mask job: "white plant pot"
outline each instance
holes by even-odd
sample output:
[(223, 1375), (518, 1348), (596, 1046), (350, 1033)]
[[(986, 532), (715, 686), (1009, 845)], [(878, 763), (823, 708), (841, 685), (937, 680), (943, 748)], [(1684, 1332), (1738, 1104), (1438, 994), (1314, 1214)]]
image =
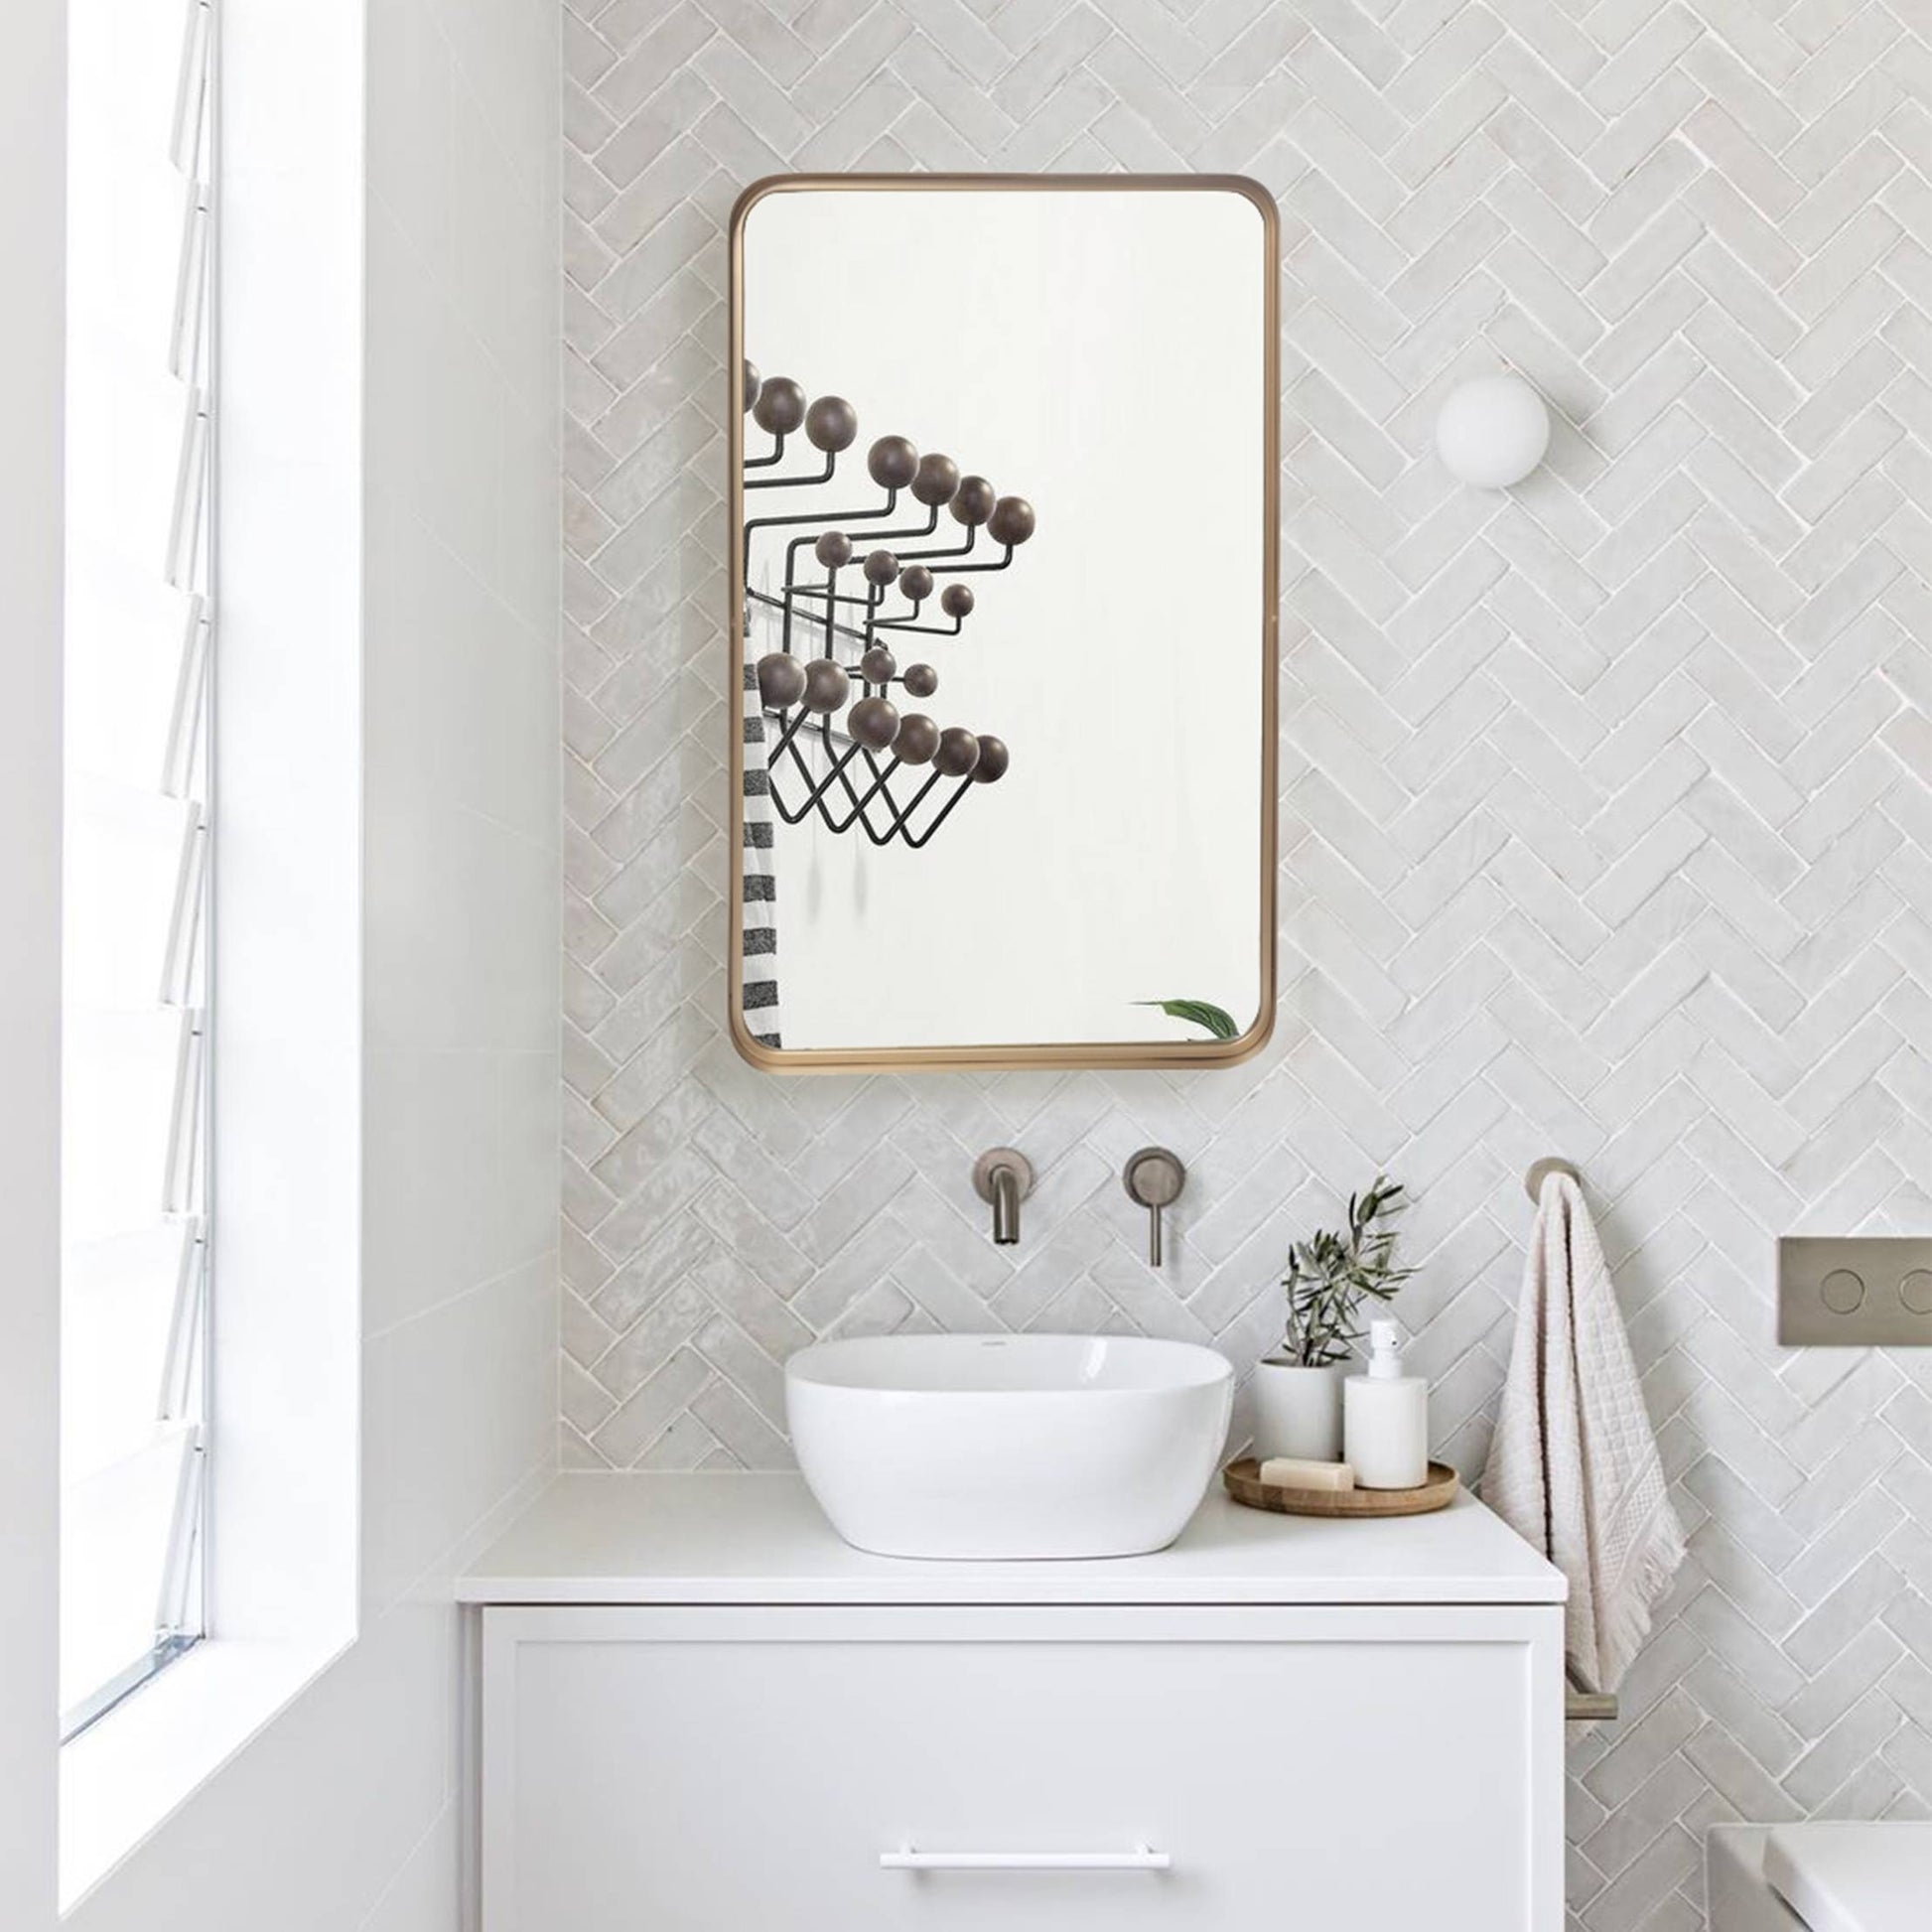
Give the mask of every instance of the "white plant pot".
[(1256, 1457), (1288, 1456), (1324, 1461), (1339, 1460), (1342, 1447), (1342, 1390), (1344, 1364), (1314, 1367), (1263, 1359), (1256, 1367), (1252, 1384)]

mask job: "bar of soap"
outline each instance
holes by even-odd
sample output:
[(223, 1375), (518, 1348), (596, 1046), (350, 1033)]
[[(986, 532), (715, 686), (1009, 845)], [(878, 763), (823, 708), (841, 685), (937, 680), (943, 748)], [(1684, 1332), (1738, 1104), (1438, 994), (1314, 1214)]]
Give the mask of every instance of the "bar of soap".
[(1262, 1462), (1259, 1471), (1260, 1480), (1272, 1485), (1305, 1490), (1345, 1491), (1355, 1488), (1354, 1471), (1349, 1463), (1275, 1456)]

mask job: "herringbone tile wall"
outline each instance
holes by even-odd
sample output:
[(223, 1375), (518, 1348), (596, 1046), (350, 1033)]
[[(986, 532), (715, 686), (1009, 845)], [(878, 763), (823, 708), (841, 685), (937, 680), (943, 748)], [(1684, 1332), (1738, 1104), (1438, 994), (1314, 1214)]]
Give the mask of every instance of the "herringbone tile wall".
[[(1572, 1752), (1573, 1909), (1587, 1932), (1700, 1926), (1700, 1834), (1714, 1819), (1925, 1813), (1932, 1795), (1932, 1369), (1922, 1355), (1780, 1351), (1770, 1340), (1774, 1233), (1930, 1226), (1932, 616), (1932, 124), (1920, 0), (572, 0), (566, 13), (567, 797), (565, 1458), (580, 1467), (782, 1463), (781, 1358), (814, 1335), (899, 1327), (1124, 1327), (1216, 1341), (1245, 1366), (1272, 1340), (1284, 1244), (1381, 1166), (1415, 1190), (1408, 1316), (1445, 1449), (1469, 1472), (1482, 1463), (1528, 1215), (1518, 1176), (1544, 1151), (1585, 1164), (1694, 1554), (1626, 1692), (1624, 1721)], [(724, 221), (740, 187), (771, 171), (980, 169), (1243, 171), (1272, 189), (1285, 214), (1285, 615), (1281, 1027), (1265, 1058), (1224, 1074), (772, 1080), (743, 1068), (725, 1036)], [(1506, 363), (1529, 374), (1559, 415), (1547, 469), (1510, 498), (1451, 488), (1429, 450), (1445, 387)], [(1191, 1169), (1166, 1271), (1150, 1273), (1118, 1164), (1145, 1141), (1174, 1145)], [(1018, 1143), (1043, 1171), (1017, 1261), (994, 1249), (966, 1178), (975, 1152)]]

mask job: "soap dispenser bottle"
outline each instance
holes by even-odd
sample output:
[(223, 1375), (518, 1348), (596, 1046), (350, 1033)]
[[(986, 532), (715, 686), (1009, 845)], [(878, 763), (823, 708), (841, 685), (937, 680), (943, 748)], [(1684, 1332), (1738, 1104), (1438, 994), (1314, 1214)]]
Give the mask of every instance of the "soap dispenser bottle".
[(1400, 1329), (1394, 1320), (1380, 1319), (1370, 1322), (1371, 1354), (1366, 1374), (1349, 1377), (1344, 1384), (1343, 1453), (1360, 1488), (1402, 1489), (1422, 1486), (1428, 1477), (1428, 1385), (1425, 1378), (1403, 1375), (1399, 1346)]

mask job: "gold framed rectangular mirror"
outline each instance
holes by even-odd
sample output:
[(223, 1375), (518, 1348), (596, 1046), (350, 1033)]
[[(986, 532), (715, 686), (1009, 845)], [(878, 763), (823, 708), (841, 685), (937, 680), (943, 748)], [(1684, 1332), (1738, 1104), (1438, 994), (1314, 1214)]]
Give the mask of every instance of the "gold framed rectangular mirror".
[(740, 1052), (766, 1069), (1227, 1065), (1261, 1049), (1274, 1021), (1277, 612), (1278, 214), (1265, 190), (1234, 177), (779, 177), (749, 189), (732, 214), (730, 401), (732, 846), (729, 1016)]

